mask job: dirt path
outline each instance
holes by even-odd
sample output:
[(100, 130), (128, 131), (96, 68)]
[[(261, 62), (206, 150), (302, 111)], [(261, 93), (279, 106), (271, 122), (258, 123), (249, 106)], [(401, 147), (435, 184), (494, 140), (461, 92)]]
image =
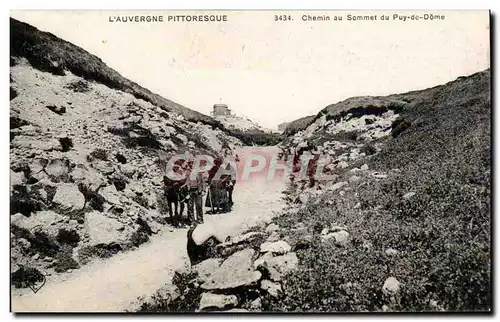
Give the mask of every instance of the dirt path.
[[(150, 241), (136, 250), (118, 254), (109, 259), (94, 262), (70, 273), (47, 277), (47, 283), (36, 294), (27, 289), (20, 290), (12, 289), (12, 312), (117, 312), (126, 310), (135, 299), (139, 296), (152, 294), (158, 287), (171, 280), (174, 271), (187, 263), (186, 242), (186, 229), (170, 229), (166, 226), (162, 231), (152, 237)], [(281, 192), (284, 188), (283, 180), (268, 181), (262, 176), (251, 176), (248, 182), (238, 182), (233, 195), (235, 205), (231, 214), (205, 215), (205, 222), (212, 224), (217, 230), (219, 235), (235, 235), (258, 223), (269, 221), (282, 206), (281, 199)], [(243, 162), (245, 154), (253, 152), (269, 156), (277, 152), (276, 148), (268, 147), (266, 148), (244, 148), (238, 152)]]

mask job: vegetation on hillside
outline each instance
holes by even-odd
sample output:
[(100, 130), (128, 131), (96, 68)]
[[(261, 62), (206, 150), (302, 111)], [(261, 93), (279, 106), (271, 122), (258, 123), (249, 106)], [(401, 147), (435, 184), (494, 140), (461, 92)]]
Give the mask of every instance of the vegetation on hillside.
[[(390, 309), (396, 311), (489, 311), (491, 307), (491, 140), (490, 70), (488, 70), (435, 88), (393, 96), (410, 102), (399, 112), (409, 125), (400, 133), (386, 140), (383, 150), (362, 161), (375, 171), (388, 174), (383, 180), (356, 173), (362, 180), (347, 180), (354, 173), (346, 171), (339, 180), (348, 182), (339, 197), (339, 191), (325, 192), (316, 199), (308, 201), (299, 211), (285, 214), (277, 220), (281, 227), (289, 229), (288, 238), (298, 238), (297, 224), (310, 228), (306, 233), (312, 235), (312, 246), (306, 250), (297, 250), (301, 265), (299, 270), (287, 276), (283, 284), (286, 295), (283, 299), (268, 303), (266, 309), (277, 311), (375, 311)], [(321, 241), (320, 231), (332, 224), (348, 227), (350, 242), (344, 247)], [(397, 298), (389, 298), (382, 291), (382, 284), (391, 275), (401, 282), (401, 291)]]

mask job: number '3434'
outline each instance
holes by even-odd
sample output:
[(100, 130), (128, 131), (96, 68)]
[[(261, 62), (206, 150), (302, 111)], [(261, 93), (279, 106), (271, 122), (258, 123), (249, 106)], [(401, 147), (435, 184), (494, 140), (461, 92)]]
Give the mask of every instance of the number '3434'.
[(291, 16), (289, 15), (274, 15), (274, 21), (289, 21), (293, 20)]

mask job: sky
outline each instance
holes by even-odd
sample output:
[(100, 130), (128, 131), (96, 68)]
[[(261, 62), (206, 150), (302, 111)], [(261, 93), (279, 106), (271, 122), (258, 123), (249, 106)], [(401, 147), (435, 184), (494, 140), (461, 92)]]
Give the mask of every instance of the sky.
[[(490, 64), (489, 11), (446, 11), (434, 12), (444, 16), (444, 20), (392, 20), (394, 13), (423, 16), (424, 11), (376, 11), (372, 12), (352, 11), (304, 12), (243, 11), (205, 12), (185, 11), (12, 11), (11, 16), (68, 41), (99, 57), (109, 66), (131, 80), (177, 103), (209, 115), (212, 105), (221, 101), (229, 106), (235, 114), (247, 117), (268, 128), (276, 129), (278, 124), (316, 113), (326, 106), (353, 96), (384, 95), (431, 87), (489, 68)], [(227, 14), (227, 22), (167, 22), (168, 15)], [(163, 15), (165, 23), (108, 22), (118, 16), (141, 15)], [(377, 15), (377, 21), (346, 21), (347, 15)], [(311, 16), (330, 16), (331, 21), (302, 21), (303, 14)], [(289, 14), (293, 21), (274, 21), (275, 14)], [(380, 21), (381, 14), (389, 16), (389, 21)], [(333, 21), (334, 16), (342, 16), (344, 21)]]

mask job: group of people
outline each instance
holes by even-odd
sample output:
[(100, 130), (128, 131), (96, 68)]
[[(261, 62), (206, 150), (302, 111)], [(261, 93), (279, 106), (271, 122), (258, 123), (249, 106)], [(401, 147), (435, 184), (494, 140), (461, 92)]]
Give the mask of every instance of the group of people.
[[(213, 214), (230, 211), (234, 203), (232, 197), (236, 180), (236, 170), (228, 162), (226, 170), (229, 170), (221, 175), (216, 175), (220, 168), (224, 164), (222, 155), (214, 159), (214, 166), (207, 173), (199, 172), (194, 176), (190, 176), (193, 169), (194, 160), (180, 160), (174, 166), (173, 171), (180, 175), (184, 178), (180, 180), (173, 180), (165, 175), (164, 178), (164, 188), (170, 220), (173, 226), (181, 226), (183, 221), (182, 218), (185, 208), (187, 208), (187, 220), (186, 224), (190, 226), (203, 223), (204, 221), (204, 207), (211, 208), (210, 213)], [(205, 203), (202, 202), (205, 196)]]

